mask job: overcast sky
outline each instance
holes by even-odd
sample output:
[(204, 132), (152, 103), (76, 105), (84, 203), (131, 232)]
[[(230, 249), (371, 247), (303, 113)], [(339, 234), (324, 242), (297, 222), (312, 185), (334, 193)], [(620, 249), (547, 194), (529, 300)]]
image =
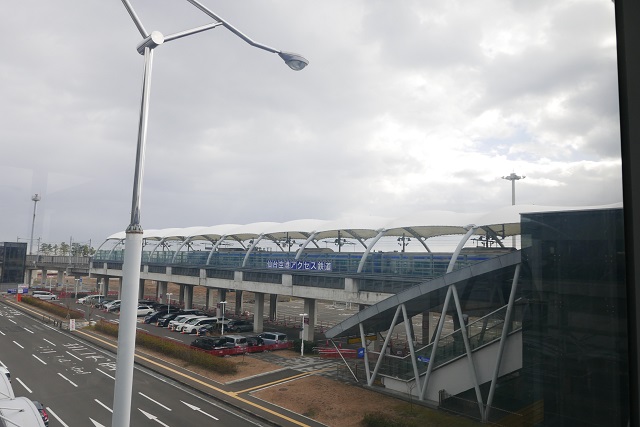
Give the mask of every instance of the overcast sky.
[[(302, 219), (334, 219), (352, 213), (396, 218), (418, 210), (489, 211), (511, 204), (511, 183), (500, 178), (513, 172), (527, 177), (516, 184), (518, 203), (574, 206), (608, 204), (622, 200), (620, 161), (614, 5), (610, 0), (547, 1), (467, 0), (454, 1), (290, 0), (200, 1), (254, 40), (274, 48), (303, 54), (311, 63), (304, 71), (292, 72), (278, 56), (252, 47), (223, 27), (160, 45), (155, 51), (140, 223), (147, 229)], [(129, 225), (143, 63), (136, 49), (141, 36), (120, 0), (25, 0), (1, 3), (0, 128), (1, 144), (0, 241), (29, 240), (33, 211), (32, 194), (40, 193), (34, 237), (52, 243), (72, 240), (97, 244)], [(213, 21), (185, 0), (130, 0), (147, 30), (168, 35)]]

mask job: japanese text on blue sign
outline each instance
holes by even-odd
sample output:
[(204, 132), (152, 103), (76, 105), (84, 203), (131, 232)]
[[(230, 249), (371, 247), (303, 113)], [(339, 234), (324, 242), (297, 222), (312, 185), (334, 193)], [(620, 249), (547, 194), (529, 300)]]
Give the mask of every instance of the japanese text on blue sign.
[(307, 261), (285, 260), (267, 260), (267, 268), (272, 269), (299, 270), (322, 271), (332, 271), (332, 263), (325, 261)]

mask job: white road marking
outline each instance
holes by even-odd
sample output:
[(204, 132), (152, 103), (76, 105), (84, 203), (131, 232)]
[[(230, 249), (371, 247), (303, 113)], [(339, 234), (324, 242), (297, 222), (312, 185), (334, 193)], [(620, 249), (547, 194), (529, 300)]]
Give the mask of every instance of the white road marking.
[(21, 348), (24, 349), (24, 347), (17, 342), (15, 341), (12, 342)]
[(105, 427), (105, 426), (99, 423), (91, 418), (90, 417), (90, 421), (93, 423), (94, 427)]
[(68, 351), (66, 351), (66, 353), (75, 358), (78, 360), (82, 361), (82, 358), (79, 357), (73, 354)]
[(63, 374), (59, 373), (58, 374), (58, 375), (67, 381), (72, 385), (77, 388), (78, 386), (73, 382), (64, 376)]
[(114, 380), (115, 380), (115, 377), (110, 375), (107, 373), (99, 369), (96, 369), (97, 371)]
[(68, 425), (61, 420), (57, 415), (50, 407), (46, 407), (47, 411), (48, 412), (50, 416), (52, 416), (61, 424), (65, 427), (68, 427)]
[(20, 383), (29, 393), (32, 393), (32, 390), (28, 387), (24, 383), (20, 378), (16, 378), (16, 381)]
[(31, 355), (43, 364), (46, 365), (47, 365), (47, 363), (38, 357), (34, 354)]
[(43, 339), (43, 340), (50, 344), (54, 346), (56, 346), (56, 344), (44, 338)]
[(34, 332), (28, 329), (23, 327), (23, 329), (24, 329), (28, 332), (32, 334), (34, 334)]
[(94, 399), (94, 401), (110, 412), (113, 413), (113, 410), (107, 406), (97, 399)]
[(9, 321), (15, 324), (17, 324), (17, 322), (12, 319), (8, 318)]
[(169, 411), (172, 411), (172, 409), (162, 404), (146, 395), (141, 392), (139, 392), (140, 395), (146, 398), (152, 402), (155, 403), (160, 406)]

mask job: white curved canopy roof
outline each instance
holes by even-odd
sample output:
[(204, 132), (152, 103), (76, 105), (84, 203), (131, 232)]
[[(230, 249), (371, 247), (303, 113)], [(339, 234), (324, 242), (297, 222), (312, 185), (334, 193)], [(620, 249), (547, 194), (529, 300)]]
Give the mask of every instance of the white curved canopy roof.
[[(144, 239), (160, 241), (174, 240), (179, 241), (192, 240), (202, 240), (217, 241), (223, 237), (242, 242), (262, 236), (275, 240), (287, 238), (294, 239), (306, 239), (315, 232), (314, 239), (350, 238), (361, 240), (373, 239), (384, 231), (384, 236), (401, 236), (407, 233), (423, 239), (445, 235), (465, 235), (471, 225), (477, 228), (475, 235), (486, 235), (490, 229), (502, 238), (520, 234), (520, 214), (525, 213), (616, 208), (622, 208), (622, 202), (610, 205), (598, 206), (577, 206), (573, 207), (525, 205), (508, 206), (494, 211), (481, 213), (463, 213), (447, 211), (424, 211), (397, 218), (389, 218), (373, 216), (350, 216), (330, 221), (314, 219), (301, 219), (281, 223), (271, 222), (259, 222), (242, 225), (234, 224), (226, 224), (204, 227), (171, 228), (156, 230), (147, 230), (143, 232)], [(125, 232), (118, 232), (105, 239), (122, 241), (125, 237)]]

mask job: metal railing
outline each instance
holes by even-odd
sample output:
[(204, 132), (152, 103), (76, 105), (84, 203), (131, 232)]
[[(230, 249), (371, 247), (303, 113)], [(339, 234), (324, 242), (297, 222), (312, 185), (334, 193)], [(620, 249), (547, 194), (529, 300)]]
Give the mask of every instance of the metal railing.
[[(473, 351), (500, 339), (504, 327), (508, 327), (508, 333), (514, 333), (522, 328), (522, 311), (520, 305), (516, 305), (511, 321), (505, 326), (505, 317), (507, 305), (466, 325), (471, 351)], [(464, 356), (466, 352), (464, 345), (461, 328), (448, 335), (441, 337), (437, 345), (433, 369)], [(411, 355), (401, 356), (389, 354), (382, 354), (382, 360), (378, 374), (403, 380), (409, 381), (415, 378), (412, 362)], [(428, 363), (431, 356), (434, 343), (431, 343), (415, 351), (418, 362), (418, 369), (420, 376), (427, 371)], [(380, 353), (370, 351), (371, 362), (375, 363)]]

